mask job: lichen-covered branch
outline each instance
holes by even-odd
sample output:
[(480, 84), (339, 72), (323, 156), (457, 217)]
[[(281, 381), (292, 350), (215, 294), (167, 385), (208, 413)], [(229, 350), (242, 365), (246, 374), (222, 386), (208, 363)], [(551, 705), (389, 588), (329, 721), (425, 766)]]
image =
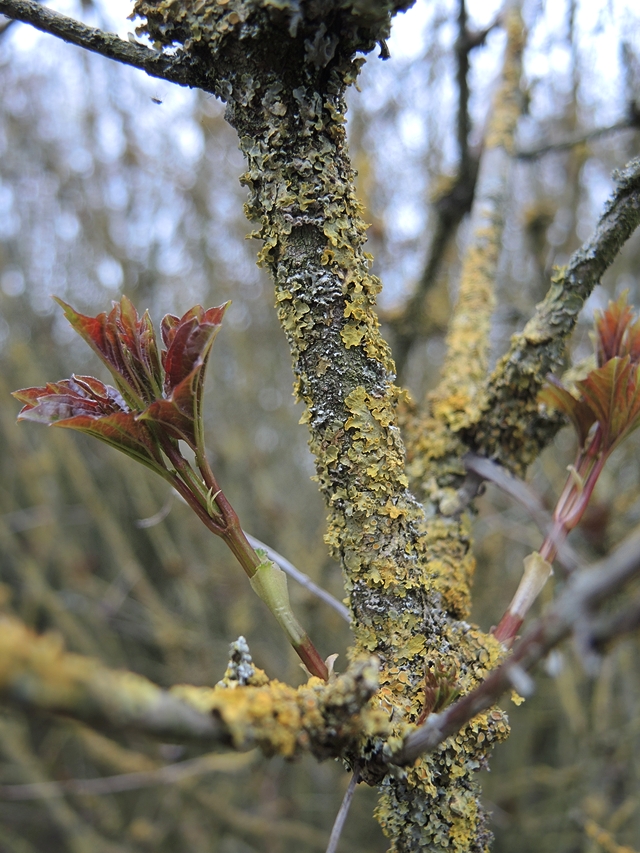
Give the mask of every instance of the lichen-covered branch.
[(564, 639), (573, 633), (578, 641), (578, 647), (585, 655), (587, 664), (596, 650), (620, 635), (636, 630), (640, 624), (640, 607), (637, 601), (620, 608), (616, 613), (596, 616), (597, 609), (623, 589), (640, 574), (640, 532), (636, 532), (609, 557), (590, 569), (575, 573), (563, 592), (515, 646), (510, 657), (477, 688), (439, 714), (432, 714), (424, 725), (407, 736), (402, 748), (394, 755), (393, 760), (400, 764), (410, 764), (421, 754), (435, 748), (477, 715), (487, 711), (507, 691), (528, 683), (526, 674)]
[(38, 636), (17, 620), (4, 616), (0, 621), (0, 692), (5, 699), (32, 709), (70, 714), (99, 725), (142, 729), (157, 736), (218, 741), (223, 733), (219, 722), (157, 687), (144, 678), (125, 671), (112, 670), (89, 657), (66, 653), (58, 636), (53, 634)]
[(116, 35), (91, 27), (48, 8), (36, 0), (0, 0), (0, 13), (14, 20), (29, 24), (37, 29), (55, 36), (65, 41), (119, 62), (145, 71), (148, 75), (184, 86), (201, 88), (207, 91), (214, 91), (216, 78), (215, 68), (204, 64), (195, 57), (179, 52), (175, 55), (169, 56), (138, 43), (123, 40)]
[(386, 736), (390, 730), (388, 715), (380, 711), (363, 709), (378, 687), (377, 664), (373, 659), (361, 660), (328, 685), (316, 677), (297, 689), (267, 678), (261, 671), (252, 667), (245, 684), (239, 685), (228, 678), (214, 688), (179, 685), (164, 691), (145, 678), (127, 671), (110, 669), (95, 659), (66, 652), (59, 637), (53, 634), (38, 636), (15, 618), (3, 617), (0, 621), (0, 697), (28, 710), (64, 714), (100, 727), (119, 730), (134, 729), (157, 738), (218, 744), (244, 750), (259, 746), (266, 753), (291, 757), (303, 751), (311, 751), (320, 757), (345, 756), (355, 752), (363, 738)]
[(500, 361), (488, 382), (480, 414), (467, 432), (466, 438), (478, 453), (495, 459), (512, 470), (520, 472), (534, 459), (559, 427), (559, 420), (549, 420), (538, 415), (537, 396), (548, 374), (561, 364), (566, 342), (573, 329), (584, 302), (640, 222), (640, 158), (636, 158), (614, 175), (615, 184), (613, 194), (606, 206), (594, 233), (580, 250), (573, 254), (568, 265), (556, 271), (547, 295), (521, 333), (514, 336), (509, 350)]
[[(354, 54), (370, 50), (388, 32), (389, 16), (367, 17), (359, 5), (329, 5), (321, 14), (313, 7), (232, 0), (222, 7), (207, 6), (204, 14), (167, 2), (139, 2), (135, 10), (146, 19), (145, 29), (155, 42), (181, 42), (200, 55), (209, 50), (220, 76), (219, 94), (227, 101), (227, 118), (237, 130), (248, 167), (243, 179), (250, 192), (246, 211), (264, 245), (258, 259), (273, 274), (279, 317), (290, 345), (299, 396), (304, 402), (319, 485), (329, 509), (327, 542), (343, 566), (353, 616), (354, 656), (375, 653), (381, 664), (378, 704), (392, 720), (393, 735), (387, 738), (388, 749), (400, 738), (408, 721), (419, 716), (423, 709), (426, 670), (443, 660), (456, 672), (460, 690), (469, 691), (498, 660), (500, 644), (458, 619), (468, 614), (468, 522), (445, 532), (442, 553), (430, 551), (430, 541), (443, 539), (437, 518), (426, 528), (423, 508), (409, 492), (396, 409), (400, 394), (393, 384), (393, 365), (373, 308), (380, 284), (369, 272), (370, 259), (364, 251), (365, 232), (346, 146), (344, 92), (356, 78), (361, 61)], [(484, 848), (489, 837), (475, 776), (493, 742), (508, 730), (501, 714), (482, 723), (483, 738), (477, 737), (478, 724), (463, 732), (456, 744), (418, 764), (404, 780), (386, 778), (378, 817), (395, 850)], [(368, 739), (356, 758), (365, 781), (378, 782), (386, 773), (381, 740)]]
[(471, 214), (470, 241), (464, 256), (458, 296), (447, 338), (447, 351), (442, 379), (432, 398), (433, 414), (450, 425), (457, 432), (475, 418), (479, 390), (486, 377), (488, 366), (490, 328), (494, 305), (494, 290), (508, 197), (515, 127), (520, 114), (520, 82), (524, 44), (523, 24), (518, 7), (511, 7), (505, 14), (507, 41), (501, 83), (495, 94), (482, 155)]

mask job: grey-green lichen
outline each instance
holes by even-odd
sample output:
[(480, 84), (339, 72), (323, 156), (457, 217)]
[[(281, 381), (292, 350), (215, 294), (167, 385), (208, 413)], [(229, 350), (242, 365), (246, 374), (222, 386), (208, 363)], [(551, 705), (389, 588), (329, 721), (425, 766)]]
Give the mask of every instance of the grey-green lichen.
[[(344, 569), (356, 641), (351, 657), (375, 654), (382, 665), (376, 703), (392, 726), (386, 737), (373, 736), (363, 741), (358, 761), (366, 781), (377, 782), (386, 773), (379, 760), (385, 744), (394, 751), (408, 724), (419, 717), (424, 703), (426, 666), (437, 661), (457, 672), (462, 691), (470, 690), (497, 660), (499, 651), (492, 639), (466, 624), (472, 568), (468, 517), (442, 512), (461, 472), (462, 445), (448, 434), (434, 434), (435, 442), (454, 443), (457, 455), (453, 473), (436, 466), (429, 487), (432, 499), (429, 515), (411, 493), (396, 412), (403, 393), (393, 385), (394, 368), (388, 347), (380, 335), (374, 308), (380, 282), (370, 273), (370, 259), (364, 250), (366, 235), (346, 146), (344, 92), (355, 80), (362, 60), (355, 53), (368, 51), (386, 32), (391, 5), (347, 2), (304, 6), (286, 0), (276, 3), (247, 0), (140, 3), (135, 11), (147, 17), (146, 30), (159, 45), (178, 41), (200, 56), (208, 51), (219, 81), (218, 92), (227, 103), (227, 118), (236, 129), (248, 167), (242, 179), (249, 192), (246, 212), (263, 244), (258, 261), (273, 274), (277, 311), (292, 353), (297, 395), (303, 400), (318, 483), (329, 510), (326, 542)], [(493, 741), (507, 733), (504, 717), (496, 711), (497, 718), (480, 718), (409, 771), (405, 779), (386, 779), (378, 816), (395, 849), (443, 849), (451, 838), (466, 839), (468, 849), (484, 849), (488, 837), (474, 777)], [(426, 808), (443, 830), (437, 834), (419, 817)], [(417, 839), (414, 848), (406, 847), (407, 832)], [(440, 447), (424, 451), (441, 460)]]
[(482, 409), (475, 423), (471, 424), (465, 434), (466, 441), (483, 455), (495, 458), (511, 470), (522, 473), (550, 440), (562, 421), (539, 414), (537, 398), (549, 372), (558, 368), (563, 362), (567, 340), (573, 330), (584, 302), (640, 222), (640, 158), (635, 158), (622, 170), (614, 175), (614, 191), (606, 205), (594, 232), (582, 247), (573, 254), (567, 266), (555, 270), (545, 299), (537, 306), (535, 314), (522, 331), (513, 336), (509, 350), (499, 362), (488, 381)]

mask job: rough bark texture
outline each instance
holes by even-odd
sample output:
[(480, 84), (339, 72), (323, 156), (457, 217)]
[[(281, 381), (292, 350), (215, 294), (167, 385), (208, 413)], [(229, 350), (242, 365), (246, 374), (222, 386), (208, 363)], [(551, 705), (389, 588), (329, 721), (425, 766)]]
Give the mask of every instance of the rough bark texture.
[[(208, 691), (183, 686), (166, 695), (148, 682), (133, 685), (124, 674), (100, 670), (113, 691), (97, 690), (90, 660), (66, 655), (54, 644), (25, 635), (22, 657), (13, 655), (21, 626), (0, 625), (7, 649), (0, 688), (12, 700), (83, 715), (73, 705), (86, 700), (86, 716), (109, 724), (111, 710), (126, 715), (121, 724), (211, 738), (221, 737), (239, 749), (258, 742), (265, 751), (289, 755), (306, 748), (321, 756), (338, 755), (357, 767), (361, 778), (382, 788), (377, 815), (394, 851), (485, 851), (490, 839), (475, 777), (493, 744), (509, 731), (502, 711), (488, 707), (498, 692), (466, 702), (481, 712), (406, 771), (389, 772), (389, 759), (402, 754), (403, 739), (423, 710), (431, 684), (468, 695), (477, 685), (506, 678), (505, 671), (485, 680), (503, 656), (500, 644), (467, 623), (473, 566), (467, 496), (459, 490), (465, 472), (463, 458), (470, 446), (518, 470), (534, 458), (556, 425), (538, 416), (536, 397), (547, 370), (557, 363), (583, 301), (640, 219), (640, 164), (635, 160), (625, 172), (592, 240), (560, 271), (545, 301), (488, 381), (484, 382), (493, 289), (499, 253), (510, 148), (516, 120), (523, 29), (516, 11), (510, 11), (502, 88), (497, 95), (479, 173), (471, 244), (466, 257), (443, 380), (423, 411), (406, 418), (407, 459), (397, 420), (407, 400), (394, 383), (394, 367), (373, 308), (380, 283), (370, 272), (362, 220), (346, 145), (344, 93), (357, 77), (361, 58), (388, 34), (391, 15), (410, 3), (325, 0), (303, 5), (294, 0), (138, 0), (135, 8), (157, 51), (131, 45), (43, 10), (29, 0), (0, 0), (0, 10), (96, 51), (184, 85), (199, 86), (223, 98), (247, 162), (248, 213), (263, 244), (259, 259), (274, 278), (278, 314), (290, 345), (299, 396), (304, 402), (319, 485), (328, 507), (327, 543), (343, 567), (355, 634), (351, 670), (327, 685), (314, 679), (297, 691), (274, 682)], [(380, 687), (369, 707), (362, 708), (377, 685), (368, 660), (373, 653), (380, 660)], [(64, 685), (47, 682), (47, 660), (69, 678)], [(464, 699), (445, 713), (463, 723)], [(144, 706), (128, 707), (133, 693)]]
[[(136, 11), (147, 19), (146, 30), (160, 44), (178, 41), (199, 57), (208, 51), (220, 82), (216, 92), (227, 102), (227, 118), (237, 130), (248, 167), (243, 179), (250, 192), (247, 212), (264, 244), (259, 258), (274, 277), (279, 315), (291, 348), (298, 394), (304, 401), (319, 485), (329, 508), (327, 542), (344, 567), (356, 641), (351, 654), (375, 653), (381, 661), (381, 686), (377, 701), (393, 715), (395, 735), (386, 741), (389, 751), (423, 708), (425, 671), (437, 662), (455, 666), (461, 690), (470, 690), (499, 659), (496, 642), (465, 623), (472, 561), (468, 555), (468, 520), (426, 519), (423, 508), (409, 492), (403, 446), (397, 424), (398, 389), (393, 385), (394, 369), (387, 345), (380, 336), (373, 307), (380, 284), (369, 272), (370, 261), (363, 249), (365, 233), (346, 147), (344, 91), (358, 73), (357, 51), (368, 51), (387, 34), (391, 5), (325, 4), (300, 8), (294, 3), (264, 4), (231, 0), (227, 5), (138, 2)], [(401, 779), (385, 777), (378, 817), (395, 850), (485, 850), (489, 839), (474, 773), (485, 761), (490, 744), (508, 731), (501, 712), (479, 717), (432, 755), (421, 760)], [(363, 736), (359, 751), (349, 759), (364, 764), (363, 777), (378, 782), (375, 756), (383, 750), (383, 741)]]

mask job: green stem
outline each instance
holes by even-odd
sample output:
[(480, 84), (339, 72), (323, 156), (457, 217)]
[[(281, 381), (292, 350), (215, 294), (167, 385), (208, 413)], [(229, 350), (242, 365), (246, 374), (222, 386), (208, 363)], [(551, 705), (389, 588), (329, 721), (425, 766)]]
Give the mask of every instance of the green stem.
[(271, 561), (261, 558), (246, 538), (237, 514), (219, 486), (203, 451), (196, 451), (196, 463), (209, 493), (215, 495), (215, 502), (220, 512), (224, 525), (220, 534), (248, 576), (253, 589), (269, 608), (283, 629), (294, 649), (310, 673), (326, 681), (329, 676), (326, 665), (307, 634), (296, 619), (290, 605), (285, 573)]

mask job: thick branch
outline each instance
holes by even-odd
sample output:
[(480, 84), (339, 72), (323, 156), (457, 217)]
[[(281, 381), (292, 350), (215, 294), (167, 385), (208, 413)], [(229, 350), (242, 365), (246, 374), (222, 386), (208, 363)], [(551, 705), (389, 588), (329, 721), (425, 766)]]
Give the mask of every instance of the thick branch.
[(560, 597), (530, 629), (515, 647), (507, 661), (491, 673), (481, 685), (442, 712), (430, 716), (426, 723), (407, 737), (402, 748), (392, 759), (399, 764), (410, 764), (420, 755), (434, 749), (447, 738), (458, 731), (475, 716), (492, 707), (504, 693), (527, 682), (526, 674), (560, 642), (574, 632), (589, 645), (601, 645), (623, 633), (635, 630), (638, 625), (639, 606), (637, 602), (620, 610), (619, 614), (604, 616), (591, 623), (593, 611), (609, 600), (640, 575), (640, 532), (636, 532), (609, 557), (590, 569), (574, 574)]
[(268, 754), (278, 753), (290, 757), (307, 749), (322, 757), (344, 755), (354, 751), (363, 731), (384, 735), (390, 730), (386, 713), (367, 710), (363, 719), (360, 713), (378, 687), (376, 660), (362, 660), (326, 686), (317, 678), (297, 689), (269, 680), (257, 669), (246, 686), (208, 688), (179, 685), (168, 691), (161, 689), (143, 677), (130, 672), (110, 669), (95, 659), (65, 652), (58, 636), (50, 634), (39, 637), (15, 618), (2, 618), (0, 622), (0, 696), (29, 710), (61, 713), (103, 728), (133, 729), (162, 740), (203, 742), (246, 750), (258, 745)]
[(89, 26), (52, 10), (34, 0), (0, 0), (0, 13), (11, 19), (23, 22), (70, 43), (119, 62), (145, 71), (148, 75), (184, 86), (201, 88), (210, 92), (215, 92), (215, 73), (193, 57), (181, 52), (171, 55), (166, 55), (140, 44), (123, 40), (116, 35)]
[(521, 333), (514, 336), (509, 351), (501, 360), (487, 383), (486, 396), (477, 422), (468, 430), (467, 437), (479, 454), (494, 458), (512, 470), (520, 471), (534, 459), (559, 427), (560, 423), (538, 417), (537, 396), (549, 372), (561, 365), (567, 339), (574, 327), (583, 304), (640, 221), (640, 158), (636, 158), (614, 175), (615, 185), (613, 195), (607, 204), (593, 235), (571, 258), (568, 266), (557, 270), (547, 295)]

